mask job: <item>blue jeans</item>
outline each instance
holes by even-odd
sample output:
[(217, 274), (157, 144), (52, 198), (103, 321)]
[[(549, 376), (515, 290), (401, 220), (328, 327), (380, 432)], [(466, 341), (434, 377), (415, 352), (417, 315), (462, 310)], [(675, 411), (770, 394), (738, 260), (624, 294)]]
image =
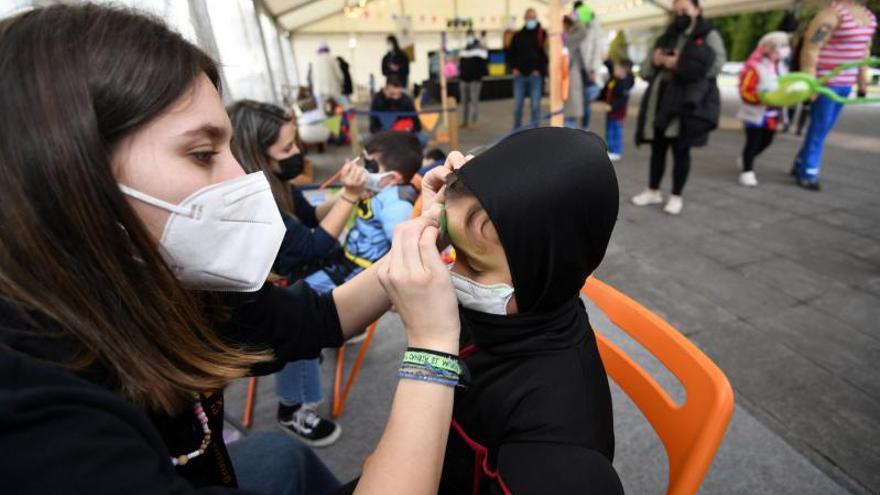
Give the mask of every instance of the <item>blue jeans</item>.
[(597, 99), (600, 93), (601, 89), (600, 87), (593, 83), (587, 83), (585, 75), (583, 86), (583, 103), (584, 107), (583, 110), (582, 125), (583, 129), (588, 129), (591, 118), (591, 103)]
[[(320, 363), (318, 358), (287, 363), (283, 369), (276, 374), (276, 394), (283, 405), (291, 405), (320, 402), (323, 398), (321, 384)], [(337, 286), (322, 269), (305, 278), (305, 282), (315, 291), (323, 294), (331, 291)], [(347, 277), (350, 279), (362, 270), (357, 268)]]
[[(811, 105), (810, 124), (801, 148), (795, 159), (795, 170), (799, 179), (817, 180), (820, 172), (821, 160), (825, 139), (835, 124), (844, 105), (836, 102), (821, 94)], [(843, 97), (847, 97), (851, 91), (851, 86), (828, 86), (832, 91)]]
[(288, 406), (309, 403), (318, 403), (323, 399), (320, 375), (320, 364), (319, 359), (307, 359), (287, 363), (281, 371), (276, 374), (276, 393), (281, 403)]
[(616, 120), (609, 117), (606, 120), (606, 140), (609, 152), (615, 154), (622, 156), (623, 146), (623, 120)]
[(321, 460), (310, 448), (292, 437), (280, 432), (264, 432), (251, 435), (227, 445), (240, 489), (261, 493), (284, 495), (323, 495), (333, 493), (340, 487), (340, 483)]
[(523, 105), (527, 91), (530, 99), (531, 113), (531, 124), (536, 125), (540, 122), (540, 109), (541, 99), (543, 92), (543, 76), (539, 75), (519, 75), (514, 77), (514, 98), (515, 102), (514, 117), (514, 129), (518, 128), (522, 126)]

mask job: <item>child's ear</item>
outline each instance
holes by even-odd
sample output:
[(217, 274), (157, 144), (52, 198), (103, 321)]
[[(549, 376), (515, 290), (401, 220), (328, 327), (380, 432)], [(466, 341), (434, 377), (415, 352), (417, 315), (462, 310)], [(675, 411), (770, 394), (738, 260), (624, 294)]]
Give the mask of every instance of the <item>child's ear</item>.
[(385, 185), (398, 185), (404, 183), (403, 176), (397, 171), (390, 171), (386, 179), (383, 181)]

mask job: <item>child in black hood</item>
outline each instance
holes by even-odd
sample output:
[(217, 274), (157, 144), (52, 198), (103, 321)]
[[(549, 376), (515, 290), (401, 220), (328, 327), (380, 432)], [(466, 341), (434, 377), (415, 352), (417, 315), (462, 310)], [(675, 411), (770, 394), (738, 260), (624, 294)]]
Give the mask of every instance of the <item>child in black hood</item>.
[(441, 494), (502, 494), (623, 493), (622, 487), (613, 466), (614, 442), (611, 402), (607, 378), (579, 290), (603, 258), (618, 214), (618, 184), (603, 141), (592, 133), (572, 129), (539, 128), (514, 134), (446, 177), (447, 185), (437, 199), (445, 202), (448, 234), (458, 256), (451, 272), (461, 306), (462, 339), (461, 356), (470, 373), (470, 384), (456, 392), (453, 420), (440, 487)]

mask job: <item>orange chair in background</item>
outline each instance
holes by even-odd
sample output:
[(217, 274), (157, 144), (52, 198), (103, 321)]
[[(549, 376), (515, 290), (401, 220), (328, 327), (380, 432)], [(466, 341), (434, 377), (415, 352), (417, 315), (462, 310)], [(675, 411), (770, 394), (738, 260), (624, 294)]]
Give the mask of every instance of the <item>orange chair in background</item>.
[(616, 345), (600, 333), (596, 332), (598, 347), (608, 374), (636, 404), (657, 433), (667, 453), (669, 468), (669, 482), (666, 495), (689, 495), (697, 492), (722, 440), (733, 412), (734, 394), (726, 376), (711, 360), (684, 336), (662, 319), (629, 297), (591, 276), (582, 289), (582, 293), (594, 303), (615, 325), (628, 334), (659, 360), (680, 381), (686, 392), (685, 402), (680, 405), (675, 403), (669, 395), (651, 376)]
[[(368, 327), (365, 333), (365, 338), (361, 344), (354, 363), (348, 377), (343, 385), (344, 366), (345, 346), (340, 347), (337, 352), (337, 358), (335, 374), (331, 410), (331, 414), (334, 419), (338, 418), (341, 414), (345, 406), (345, 403), (356, 379), (365, 358), (374, 335), (378, 324), (378, 319)], [(414, 205), (411, 218), (416, 218), (422, 214), (422, 196), (419, 195)]]

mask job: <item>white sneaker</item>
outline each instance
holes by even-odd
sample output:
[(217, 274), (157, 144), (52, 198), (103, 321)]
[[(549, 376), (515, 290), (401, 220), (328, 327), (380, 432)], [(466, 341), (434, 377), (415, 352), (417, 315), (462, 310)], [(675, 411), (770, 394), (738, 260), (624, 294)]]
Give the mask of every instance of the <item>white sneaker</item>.
[(660, 191), (658, 190), (645, 189), (644, 191), (635, 196), (631, 198), (632, 203), (637, 206), (646, 206), (648, 205), (659, 204), (663, 202), (663, 197)]
[(623, 157), (620, 154), (614, 153), (609, 152), (608, 155), (609, 158), (611, 162), (618, 161)]
[(664, 208), (664, 210), (667, 214), (674, 215), (679, 215), (683, 207), (683, 201), (681, 196), (670, 195), (669, 199), (667, 203)]
[(749, 172), (744, 172), (740, 174), (739, 179), (739, 183), (744, 186), (750, 187), (754, 187), (758, 185), (758, 182), (754, 171), (747, 171)]

